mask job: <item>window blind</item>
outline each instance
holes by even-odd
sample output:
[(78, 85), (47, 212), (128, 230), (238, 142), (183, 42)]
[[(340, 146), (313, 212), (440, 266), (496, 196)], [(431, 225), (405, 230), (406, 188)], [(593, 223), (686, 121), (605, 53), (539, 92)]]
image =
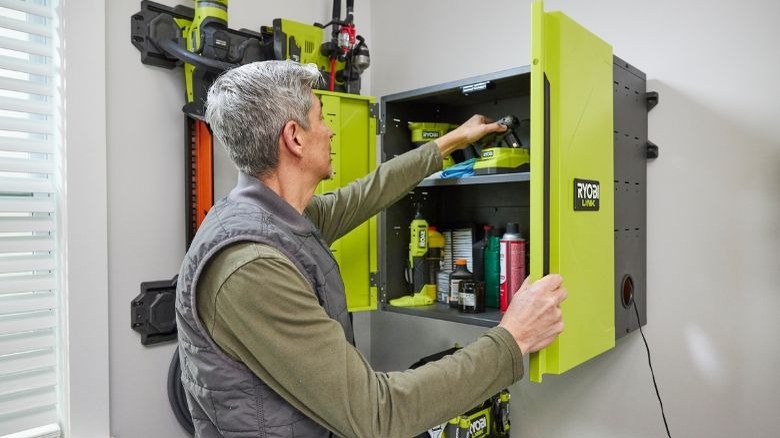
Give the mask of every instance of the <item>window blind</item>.
[(0, 0), (0, 436), (27, 437), (59, 437), (58, 394), (58, 331), (57, 230), (56, 209), (59, 183), (56, 163), (58, 140), (55, 130), (58, 70), (55, 60), (57, 18), (55, 9), (50, 0)]

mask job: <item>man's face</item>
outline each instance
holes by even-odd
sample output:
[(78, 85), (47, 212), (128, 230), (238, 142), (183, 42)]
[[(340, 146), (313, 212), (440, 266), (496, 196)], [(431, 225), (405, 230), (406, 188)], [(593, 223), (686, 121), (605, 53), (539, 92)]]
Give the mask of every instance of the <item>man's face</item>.
[(325, 122), (320, 101), (312, 92), (311, 94), (312, 104), (308, 114), (309, 129), (304, 132), (305, 144), (306, 148), (304, 161), (306, 169), (314, 173), (321, 180), (332, 178), (333, 173), (331, 162), (331, 149), (330, 140), (334, 134), (333, 132)]

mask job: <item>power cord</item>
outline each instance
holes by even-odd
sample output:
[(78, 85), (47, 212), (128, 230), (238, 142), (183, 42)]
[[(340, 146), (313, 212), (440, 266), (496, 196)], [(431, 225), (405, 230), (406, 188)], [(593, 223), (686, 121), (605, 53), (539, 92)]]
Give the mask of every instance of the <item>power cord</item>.
[(657, 385), (651, 360), (650, 350), (645, 336), (642, 330), (642, 326), (636, 301), (633, 299), (631, 299), (636, 314), (640, 333), (644, 342), (646, 348), (648, 360), (654, 386), (657, 396), (661, 410), (663, 421), (666, 429), (667, 435), (670, 438), (671, 436), (667, 420), (665, 414), (664, 409), (659, 390)]

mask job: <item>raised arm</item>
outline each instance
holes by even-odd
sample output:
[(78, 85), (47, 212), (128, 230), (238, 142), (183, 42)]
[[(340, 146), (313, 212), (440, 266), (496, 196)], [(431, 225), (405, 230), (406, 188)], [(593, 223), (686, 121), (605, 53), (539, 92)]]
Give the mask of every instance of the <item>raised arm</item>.
[(506, 130), (505, 126), (494, 123), (482, 115), (475, 115), (459, 127), (439, 138), (381, 164), (372, 172), (366, 176), (332, 192), (313, 197), (306, 209), (305, 213), (319, 229), (324, 239), (328, 242), (334, 241), (383, 209), (397, 201), (412, 189), (425, 177), (441, 169), (444, 158), (454, 151), (465, 147), (489, 133)]

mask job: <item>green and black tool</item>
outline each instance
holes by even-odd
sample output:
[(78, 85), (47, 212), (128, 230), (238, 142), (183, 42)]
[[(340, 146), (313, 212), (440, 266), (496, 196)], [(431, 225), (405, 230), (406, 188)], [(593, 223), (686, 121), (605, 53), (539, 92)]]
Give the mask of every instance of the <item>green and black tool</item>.
[(521, 121), (513, 115), (507, 115), (496, 122), (507, 127), (506, 131), (494, 133), (486, 136), (475, 144), (480, 153), (479, 158), (474, 165), (474, 175), (483, 175), (516, 172), (526, 170), (530, 161), (529, 149), (523, 145), (516, 131), (521, 125)]
[(418, 203), (416, 214), (410, 225), (409, 264), (410, 273), (409, 278), (413, 293), (424, 292), (427, 283), (428, 271), (426, 256), (428, 249), (428, 224), (421, 212), (421, 205)]

